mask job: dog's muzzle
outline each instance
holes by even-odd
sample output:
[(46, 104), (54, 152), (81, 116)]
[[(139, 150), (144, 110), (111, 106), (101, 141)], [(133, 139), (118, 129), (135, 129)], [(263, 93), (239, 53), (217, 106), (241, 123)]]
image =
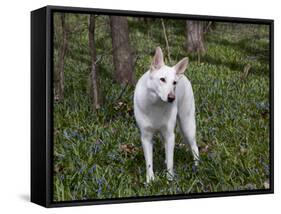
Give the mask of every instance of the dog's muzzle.
[(173, 102), (175, 99), (175, 95), (170, 93), (168, 95), (167, 101), (168, 99), (168, 102)]

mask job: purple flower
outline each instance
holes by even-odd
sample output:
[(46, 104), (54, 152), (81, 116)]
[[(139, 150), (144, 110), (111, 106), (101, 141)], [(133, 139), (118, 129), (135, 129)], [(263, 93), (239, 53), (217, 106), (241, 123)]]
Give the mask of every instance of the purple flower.
[(80, 168), (79, 173), (81, 173), (85, 170), (86, 166), (84, 165)]
[(94, 164), (93, 167), (92, 166), (89, 170), (89, 173), (92, 174), (96, 169), (96, 164)]
[(97, 182), (100, 187), (104, 182), (104, 178), (100, 178), (102, 179), (98, 179)]

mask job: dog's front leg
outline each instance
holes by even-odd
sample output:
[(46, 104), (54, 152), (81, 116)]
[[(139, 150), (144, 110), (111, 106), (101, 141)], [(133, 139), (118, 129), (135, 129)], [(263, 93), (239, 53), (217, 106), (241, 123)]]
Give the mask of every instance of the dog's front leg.
[(153, 146), (152, 139), (153, 133), (148, 132), (146, 131), (142, 131), (141, 136), (142, 145), (144, 153), (146, 164), (146, 182), (148, 183), (152, 180), (154, 180), (153, 163)]
[(166, 160), (167, 172), (167, 176), (168, 180), (173, 180), (174, 176), (173, 165), (174, 152), (175, 140), (175, 135), (173, 131), (169, 131), (169, 132), (162, 133), (165, 141), (165, 150)]

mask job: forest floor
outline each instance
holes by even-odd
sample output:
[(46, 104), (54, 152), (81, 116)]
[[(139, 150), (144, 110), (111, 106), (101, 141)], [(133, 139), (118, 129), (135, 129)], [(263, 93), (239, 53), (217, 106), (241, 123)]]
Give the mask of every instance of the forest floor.
[[(94, 113), (90, 110), (85, 77), (89, 72), (87, 61), (83, 59), (83, 53), (87, 47), (87, 43), (78, 47), (69, 47), (78, 54), (68, 58), (66, 66), (66, 96), (63, 102), (54, 102), (54, 176), (53, 195), (54, 201), (115, 198), (215, 192), (262, 189), (269, 188), (269, 26), (263, 26), (217, 23), (215, 28), (206, 35), (207, 52), (198, 63), (196, 56), (190, 56), (190, 64), (185, 74), (191, 82), (193, 87), (196, 105), (197, 140), (200, 151), (201, 162), (197, 170), (192, 170), (192, 156), (187, 146), (183, 142), (178, 129), (176, 129), (176, 141), (174, 163), (176, 177), (174, 181), (166, 180), (164, 145), (159, 135), (154, 137), (154, 169), (156, 177), (155, 181), (149, 184), (145, 184), (145, 163), (140, 140), (140, 134), (133, 115), (133, 86), (121, 86), (112, 80), (112, 56), (106, 55), (110, 47), (110, 37), (105, 35), (107, 31), (97, 27), (97, 57), (101, 59), (99, 67), (102, 74), (101, 87), (104, 98), (104, 103), (101, 109)], [(137, 79), (148, 70), (155, 47), (161, 46), (167, 56), (161, 25), (157, 21), (149, 25), (145, 23), (139, 24), (133, 18), (130, 22), (130, 35), (131, 43), (136, 52), (135, 70)], [(172, 65), (186, 55), (184, 49), (184, 25), (176, 27), (172, 21), (167, 21), (166, 26), (171, 52), (171, 62), (166, 63)], [(244, 70), (248, 63), (251, 67), (247, 75)], [(102, 18), (96, 26), (104, 26)]]

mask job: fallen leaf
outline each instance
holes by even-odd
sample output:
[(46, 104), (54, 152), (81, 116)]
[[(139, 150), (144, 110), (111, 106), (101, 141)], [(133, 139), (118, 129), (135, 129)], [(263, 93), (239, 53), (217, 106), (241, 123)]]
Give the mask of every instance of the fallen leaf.
[(137, 151), (139, 149), (134, 146), (129, 144), (123, 144), (120, 146), (122, 151), (126, 153), (133, 153)]

